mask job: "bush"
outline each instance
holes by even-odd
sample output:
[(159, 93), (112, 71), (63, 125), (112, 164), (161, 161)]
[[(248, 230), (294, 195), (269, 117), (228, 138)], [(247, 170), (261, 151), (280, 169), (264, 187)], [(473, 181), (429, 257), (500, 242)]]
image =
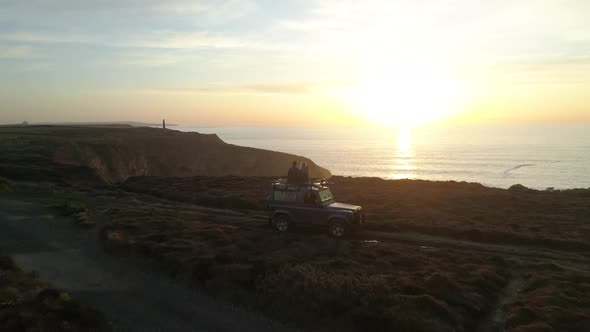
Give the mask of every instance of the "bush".
[(515, 184), (510, 187), (509, 188), (510, 191), (518, 191), (523, 192), (521, 191), (526, 191), (531, 190), (525, 186), (521, 184)]
[(0, 331), (86, 331), (90, 330), (99, 331), (108, 330), (104, 317), (97, 311), (72, 299), (67, 293), (51, 288), (34, 274), (24, 272), (16, 266), (10, 257), (0, 255)]
[(52, 207), (59, 213), (64, 216), (68, 216), (84, 214), (87, 210), (85, 205), (83, 203), (74, 201), (67, 201)]
[(11, 182), (9, 180), (0, 177), (0, 192), (12, 191), (13, 187)]

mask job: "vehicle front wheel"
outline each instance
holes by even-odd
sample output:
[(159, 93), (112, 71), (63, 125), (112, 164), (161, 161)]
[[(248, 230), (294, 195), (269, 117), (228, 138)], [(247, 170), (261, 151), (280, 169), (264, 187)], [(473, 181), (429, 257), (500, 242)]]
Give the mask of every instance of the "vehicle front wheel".
[(287, 216), (285, 215), (280, 215), (275, 217), (273, 222), (276, 229), (280, 232), (287, 232), (289, 229), (289, 220)]
[(344, 237), (345, 233), (345, 227), (343, 223), (339, 221), (335, 221), (330, 223), (329, 228), (329, 234), (333, 237), (338, 238), (340, 238)]

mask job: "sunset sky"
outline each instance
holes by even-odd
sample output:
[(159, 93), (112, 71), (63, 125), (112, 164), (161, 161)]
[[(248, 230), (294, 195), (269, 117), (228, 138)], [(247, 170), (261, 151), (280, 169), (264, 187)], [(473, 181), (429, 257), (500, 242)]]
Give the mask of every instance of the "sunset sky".
[(469, 123), (590, 122), (590, 0), (568, 0), (474, 1), (470, 0), (358, 1), (151, 1), (147, 0), (63, 1), (3, 1), (0, 8), (0, 123), (51, 121), (158, 121), (162, 118), (181, 124), (216, 125), (290, 125), (343, 124), (372, 122), (413, 125), (436, 122)]

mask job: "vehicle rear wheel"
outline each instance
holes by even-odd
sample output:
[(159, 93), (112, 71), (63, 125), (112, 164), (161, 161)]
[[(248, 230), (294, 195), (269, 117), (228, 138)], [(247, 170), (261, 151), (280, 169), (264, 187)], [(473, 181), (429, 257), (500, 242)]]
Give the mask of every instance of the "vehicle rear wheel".
[(345, 227), (343, 223), (339, 221), (335, 221), (330, 223), (329, 228), (329, 234), (334, 237), (337, 238), (342, 238), (345, 234)]
[(289, 229), (289, 220), (287, 216), (285, 215), (279, 215), (274, 218), (274, 225), (276, 229), (280, 232), (287, 232)]

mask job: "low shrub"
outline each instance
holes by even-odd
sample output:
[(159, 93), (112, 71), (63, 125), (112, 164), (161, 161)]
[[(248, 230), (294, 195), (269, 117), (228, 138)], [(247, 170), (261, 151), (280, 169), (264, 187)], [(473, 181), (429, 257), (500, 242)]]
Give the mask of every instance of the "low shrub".
[(525, 277), (525, 285), (508, 308), (508, 316), (505, 330), (511, 332), (524, 331), (590, 331), (590, 272), (553, 264), (544, 263), (532, 267), (530, 272)]
[(72, 299), (69, 294), (53, 288), (38, 279), (34, 273), (26, 273), (16, 266), (10, 257), (0, 256), (0, 330), (5, 331), (101, 331), (108, 330), (104, 317), (97, 311)]
[(70, 200), (53, 206), (54, 210), (55, 210), (59, 213), (64, 216), (69, 216), (76, 215), (82, 213), (86, 213), (87, 209), (84, 203), (76, 201), (72, 201)]
[[(477, 183), (446, 181), (400, 180), (386, 180), (375, 178), (356, 178), (333, 176), (331, 189), (338, 201), (364, 206), (367, 218), (366, 228), (386, 232), (410, 231), (482, 242), (536, 245), (568, 250), (579, 248), (578, 244), (585, 242), (590, 230), (590, 224), (584, 221), (590, 219), (590, 190), (584, 189), (539, 191), (517, 184), (508, 189), (490, 188)], [(155, 196), (171, 200), (187, 202), (204, 206), (228, 209), (263, 210), (267, 208), (266, 199), (272, 178), (256, 177), (211, 177), (199, 176), (183, 178), (151, 177), (137, 177), (129, 179), (121, 186), (126, 190)], [(590, 249), (590, 245), (586, 244), (584, 249)], [(575, 245), (564, 244), (574, 241)]]
[(13, 190), (13, 186), (11, 182), (8, 180), (4, 178), (0, 177), (0, 192), (12, 191)]
[(172, 204), (174, 210), (165, 206), (145, 208), (145, 204), (138, 201), (110, 210), (111, 223), (104, 228), (102, 235), (103, 244), (111, 252), (134, 254), (153, 259), (156, 268), (177, 279), (185, 280), (224, 300), (261, 310), (277, 318), (322, 330), (468, 331), (474, 328), (480, 316), (491, 304), (506, 282), (504, 268), (499, 260), (468, 253), (435, 250), (426, 252), (392, 243), (345, 241), (330, 239), (320, 235), (292, 233), (278, 234), (263, 226), (265, 221), (257, 224), (236, 214), (209, 214), (189, 206), (184, 209)]

